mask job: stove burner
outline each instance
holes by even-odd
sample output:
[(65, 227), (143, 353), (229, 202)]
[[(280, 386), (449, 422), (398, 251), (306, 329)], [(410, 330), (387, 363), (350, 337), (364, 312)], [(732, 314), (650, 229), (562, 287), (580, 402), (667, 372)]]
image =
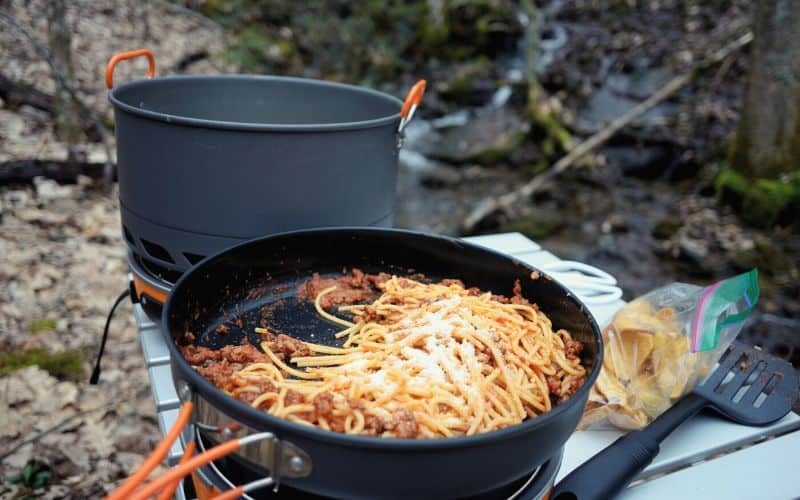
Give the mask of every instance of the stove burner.
[[(528, 475), (505, 486), (486, 493), (461, 499), (462, 500), (542, 500), (546, 498), (553, 485), (556, 476), (560, 467), (563, 454), (563, 448), (555, 456)], [(198, 470), (202, 480), (221, 491), (262, 478), (263, 476), (246, 464), (229, 457), (224, 457)], [(242, 496), (246, 499), (303, 500), (324, 500), (328, 498), (304, 492), (282, 483), (277, 493), (269, 486)], [(198, 444), (198, 453), (206, 450), (206, 440), (197, 428), (195, 435), (195, 439)], [(190, 481), (184, 481), (185, 486)]]

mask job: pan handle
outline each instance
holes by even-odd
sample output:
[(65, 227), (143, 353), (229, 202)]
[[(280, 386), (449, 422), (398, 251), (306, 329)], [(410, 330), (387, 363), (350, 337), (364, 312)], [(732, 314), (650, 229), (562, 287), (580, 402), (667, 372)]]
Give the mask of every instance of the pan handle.
[(417, 108), (420, 104), (426, 88), (427, 83), (426, 80), (419, 80), (409, 91), (403, 104), (400, 112), (401, 120), (398, 129), (398, 133), (402, 135), (405, 128), (412, 118)]
[(113, 74), (116, 64), (121, 61), (143, 56), (147, 57), (149, 63), (148, 78), (154, 77), (155, 73), (155, 59), (152, 53), (149, 49), (144, 48), (115, 54), (109, 59), (106, 67), (105, 78), (105, 82), (108, 89), (113, 88)]

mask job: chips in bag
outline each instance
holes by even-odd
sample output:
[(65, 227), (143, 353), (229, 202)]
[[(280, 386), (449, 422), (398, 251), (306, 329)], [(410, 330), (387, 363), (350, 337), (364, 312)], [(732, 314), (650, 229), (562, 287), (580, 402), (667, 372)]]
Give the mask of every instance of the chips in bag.
[(706, 288), (677, 282), (654, 290), (622, 307), (603, 331), (604, 349), (603, 365), (593, 388), (579, 428), (617, 428), (632, 430), (644, 427), (702, 381), (740, 331), (743, 323), (757, 302), (759, 294), (757, 270), (752, 271), (718, 282)]

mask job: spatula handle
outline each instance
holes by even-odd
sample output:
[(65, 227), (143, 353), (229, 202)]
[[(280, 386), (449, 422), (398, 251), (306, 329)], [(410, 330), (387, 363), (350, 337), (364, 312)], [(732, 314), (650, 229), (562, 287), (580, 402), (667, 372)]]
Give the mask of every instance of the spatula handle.
[(631, 432), (619, 438), (566, 476), (553, 490), (550, 500), (603, 500), (611, 498), (624, 488), (653, 460), (660, 450), (660, 442), (673, 430), (686, 420), (695, 414), (706, 405), (706, 400), (691, 394), (681, 400), (644, 429)]

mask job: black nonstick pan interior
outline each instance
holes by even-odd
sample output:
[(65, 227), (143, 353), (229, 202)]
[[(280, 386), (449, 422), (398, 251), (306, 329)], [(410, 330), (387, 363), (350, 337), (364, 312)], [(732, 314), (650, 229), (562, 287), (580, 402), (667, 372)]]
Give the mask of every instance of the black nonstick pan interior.
[[(340, 345), (342, 341), (333, 337), (341, 328), (322, 319), (316, 312), (312, 301), (298, 298), (298, 288), (316, 273), (325, 277), (348, 275), (353, 267), (369, 274), (386, 273), (407, 276), (422, 273), (427, 280), (434, 282), (447, 278), (459, 278), (468, 286), (476, 286), (485, 291), (511, 296), (515, 279), (521, 281), (523, 295), (536, 302), (554, 323), (554, 328), (566, 328), (579, 340), (588, 344), (585, 354), (588, 367), (596, 354), (595, 339), (589, 323), (585, 321), (583, 305), (572, 299), (554, 282), (541, 273), (539, 279), (532, 279), (530, 266), (508, 259), (506, 269), (499, 268), (492, 256), (499, 256), (492, 251), (470, 251), (453, 240), (400, 231), (363, 229), (359, 230), (341, 230), (340, 235), (348, 234), (345, 242), (337, 236), (337, 230), (324, 230), (325, 238), (314, 232), (300, 232), (285, 244), (278, 246), (241, 247), (241, 251), (225, 255), (206, 266), (207, 272), (192, 289), (192, 296), (188, 302), (187, 331), (194, 333), (196, 345), (217, 349), (225, 345), (239, 344), (245, 335), (256, 346), (263, 339), (254, 329), (262, 326), (275, 333), (284, 333), (300, 340), (326, 345)], [(461, 246), (460, 252), (448, 252), (444, 242)]]

